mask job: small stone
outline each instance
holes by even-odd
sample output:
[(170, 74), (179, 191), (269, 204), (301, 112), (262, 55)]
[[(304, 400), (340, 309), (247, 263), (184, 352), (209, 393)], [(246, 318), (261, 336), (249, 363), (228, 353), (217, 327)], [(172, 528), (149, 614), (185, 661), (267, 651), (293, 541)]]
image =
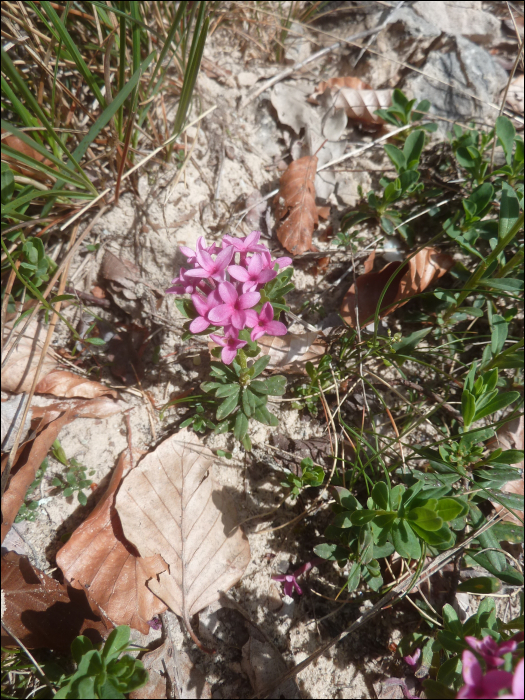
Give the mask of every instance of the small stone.
[(242, 71), (237, 76), (237, 81), (240, 87), (248, 87), (246, 88), (252, 87), (256, 83), (258, 79), (258, 75), (252, 72)]

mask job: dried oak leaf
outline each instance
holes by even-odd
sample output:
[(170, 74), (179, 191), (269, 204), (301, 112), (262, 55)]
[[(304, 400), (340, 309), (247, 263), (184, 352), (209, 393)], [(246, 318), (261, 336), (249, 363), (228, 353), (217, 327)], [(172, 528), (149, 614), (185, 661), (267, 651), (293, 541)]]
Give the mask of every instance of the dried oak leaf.
[(305, 372), (305, 366), (308, 361), (314, 362), (325, 354), (326, 344), (320, 339), (318, 330), (301, 334), (288, 333), (283, 336), (264, 336), (258, 340), (263, 355), (269, 355), (271, 359), (267, 367), (269, 369), (284, 369), (295, 374)]
[(343, 319), (353, 327), (357, 326), (356, 313), (356, 304), (360, 326), (366, 325), (373, 320), (379, 300), (391, 276), (395, 273), (395, 277), (388, 287), (381, 303), (380, 317), (384, 317), (407, 302), (409, 298), (421, 292), (443, 275), (453, 266), (454, 262), (450, 255), (442, 253), (437, 249), (428, 247), (421, 250), (405, 264), (399, 261), (391, 262), (378, 272), (371, 271), (375, 254), (371, 254), (365, 265), (365, 273), (357, 278), (344, 297), (340, 312)]
[[(35, 319), (29, 325), (18, 342), (2, 370), (1, 385), (2, 390), (16, 393), (29, 392), (31, 387), (47, 333), (47, 328)], [(7, 338), (13, 329), (13, 321), (5, 324), (3, 333), (4, 337), (4, 345), (2, 353), (2, 361), (19, 337), (22, 326), (14, 330), (11, 339), (6, 343)], [(57, 364), (56, 360), (47, 352), (39, 376), (42, 378), (55, 369)]]
[(106, 395), (111, 395), (115, 400), (118, 396), (117, 392), (105, 386), (99, 382), (86, 379), (86, 378), (69, 371), (59, 370), (54, 370), (38, 382), (35, 391), (41, 394), (51, 394), (58, 397), (71, 398), (94, 398)]
[[(9, 551), (2, 559), (2, 576), (1, 585), (5, 604), (2, 619), (8, 629), (28, 648), (48, 648), (60, 651), (69, 651), (70, 645), (74, 638), (81, 634), (89, 637), (93, 643), (100, 643), (109, 630), (105, 622), (92, 611), (84, 592), (67, 587), (32, 566), (28, 558)], [(2, 646), (16, 646), (16, 641), (2, 629)]]
[(91, 400), (78, 400), (57, 402), (43, 407), (37, 406), (32, 407), (33, 418), (48, 417), (54, 419), (66, 410), (71, 409), (74, 413), (76, 418), (88, 418), (103, 419), (108, 418), (121, 412), (128, 408), (128, 404), (121, 400), (116, 401), (106, 396), (100, 396)]
[(379, 109), (385, 109), (391, 105), (393, 89), (375, 90), (358, 78), (349, 76), (334, 78), (320, 83), (316, 91), (315, 95), (323, 94), (328, 89), (333, 102), (333, 107), (344, 109), (348, 117), (360, 122), (370, 124), (385, 124), (384, 120), (373, 113)]
[(183, 430), (167, 439), (141, 461), (124, 479), (116, 498), (116, 508), (121, 519), (125, 536), (134, 544), (141, 555), (147, 557), (160, 554), (169, 567), (169, 571), (163, 571), (159, 576), (148, 581), (148, 587), (178, 615), (182, 617), (192, 638), (200, 645), (191, 628), (190, 617), (218, 599), (221, 591), (226, 591), (240, 579), (250, 561), (250, 547), (247, 539), (237, 524), (234, 506), (226, 491), (219, 488), (212, 475), (213, 455), (193, 432)]
[(115, 494), (124, 476), (132, 466), (127, 449), (121, 455), (105, 494), (87, 518), (73, 533), (70, 539), (57, 553), (56, 560), (66, 579), (74, 588), (89, 590), (90, 597), (116, 625), (126, 624), (147, 635), (151, 631), (147, 621), (167, 609), (166, 605), (148, 589), (146, 582), (167, 568), (160, 555), (143, 558), (124, 536), (120, 519), (115, 507)]
[[(524, 417), (520, 416), (504, 424), (502, 428), (497, 432), (497, 436), (487, 443), (487, 447), (495, 449), (499, 447), (504, 450), (524, 450)], [(523, 496), (524, 492), (524, 473), (523, 475), (524, 461), (519, 462), (521, 463), (512, 465), (522, 471), (521, 479), (506, 482), (500, 489), (503, 493), (509, 493)], [(492, 502), (497, 512), (504, 511), (505, 513), (503, 520), (521, 525), (524, 516), (524, 511), (517, 511), (517, 514), (522, 520), (520, 520), (511, 513), (502, 505), (496, 502)]]
[(315, 201), (316, 192), (314, 182), (318, 160), (316, 156), (306, 156), (291, 163), (280, 179), (280, 189), (274, 200), (276, 219), (280, 221), (277, 231), (278, 240), (288, 251), (295, 255), (300, 255), (311, 248), (313, 229), (317, 226), (319, 217)]
[[(6, 145), (24, 156), (27, 156), (52, 168), (55, 167), (53, 163), (36, 150), (16, 136), (9, 135), (2, 138), (1, 145)], [(44, 181), (48, 179), (47, 175), (29, 165), (23, 165), (13, 157), (2, 151), (2, 159), (8, 162), (12, 170), (21, 174), (32, 178), (38, 180)], [(2, 134), (7, 133), (2, 128)]]

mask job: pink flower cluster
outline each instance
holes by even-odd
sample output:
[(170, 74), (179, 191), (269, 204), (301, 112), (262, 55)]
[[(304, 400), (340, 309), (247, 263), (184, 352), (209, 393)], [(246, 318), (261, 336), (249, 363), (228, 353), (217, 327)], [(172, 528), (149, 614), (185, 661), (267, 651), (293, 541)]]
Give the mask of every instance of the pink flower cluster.
[[(468, 650), (464, 651), (462, 657), (462, 673), (465, 684), (458, 693), (457, 698), (506, 698), (511, 699), (524, 698), (524, 660), (520, 660), (513, 674), (505, 671), (496, 669), (505, 663), (503, 655), (516, 650), (517, 646), (517, 640), (522, 638), (522, 632), (513, 639), (497, 644), (490, 636), (486, 636), (482, 641), (470, 636), (465, 637), (466, 642), (483, 658), (488, 672), (485, 673), (475, 654)], [(499, 693), (506, 690), (504, 694)]]
[(207, 247), (205, 239), (201, 236), (197, 242), (196, 251), (180, 245), (181, 252), (186, 256), (189, 269), (181, 268), (178, 277), (173, 280), (166, 293), (190, 294), (197, 315), (189, 326), (191, 333), (200, 333), (212, 325), (224, 328), (224, 336), (211, 333), (210, 338), (222, 347), (221, 358), (225, 364), (230, 364), (235, 358), (238, 350), (246, 345), (246, 341), (239, 339), (239, 332), (246, 328), (252, 329), (250, 337), (253, 342), (264, 335), (285, 335), (287, 330), (284, 324), (274, 320), (274, 310), (269, 302), (264, 303), (258, 313), (255, 309), (261, 299), (260, 290), (279, 273), (273, 268), (277, 265), (279, 270), (292, 264), (291, 258), (283, 257), (272, 260), (270, 252), (266, 246), (259, 242), (260, 232), (254, 231), (243, 239), (225, 235), (220, 246), (214, 243)]

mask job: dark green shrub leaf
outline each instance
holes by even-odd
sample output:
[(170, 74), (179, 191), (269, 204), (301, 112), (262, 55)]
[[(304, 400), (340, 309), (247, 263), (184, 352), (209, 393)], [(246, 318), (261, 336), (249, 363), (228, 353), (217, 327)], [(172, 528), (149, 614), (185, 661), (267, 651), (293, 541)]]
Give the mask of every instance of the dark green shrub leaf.
[(415, 523), (419, 527), (426, 531), (434, 532), (439, 530), (443, 525), (443, 519), (437, 515), (435, 511), (425, 507), (416, 507), (407, 512), (406, 516), (407, 520)]
[(473, 578), (460, 583), (457, 587), (458, 592), (459, 591), (476, 594), (484, 594), (489, 595), (498, 592), (501, 588), (501, 583), (497, 578), (481, 576)]
[(409, 525), (404, 520), (400, 520), (393, 523), (391, 530), (393, 542), (395, 549), (403, 558), (412, 559), (419, 559), (421, 556), (421, 547), (419, 539)]
[(374, 486), (372, 492), (372, 498), (375, 503), (379, 509), (387, 511), (390, 509), (389, 489), (388, 485), (384, 482), (378, 481)]

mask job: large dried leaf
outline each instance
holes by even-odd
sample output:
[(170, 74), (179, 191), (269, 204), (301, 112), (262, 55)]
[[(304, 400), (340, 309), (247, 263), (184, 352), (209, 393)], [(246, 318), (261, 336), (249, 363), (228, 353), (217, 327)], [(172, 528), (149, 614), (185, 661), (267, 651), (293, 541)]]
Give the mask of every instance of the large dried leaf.
[(61, 402), (47, 407), (32, 407), (33, 418), (41, 418), (35, 439), (20, 447), (14, 462), (8, 487), (2, 498), (2, 511), (3, 515), (1, 533), (1, 542), (11, 527), (23, 501), (28, 488), (34, 480), (36, 473), (62, 428), (67, 424), (79, 417), (104, 419), (125, 409), (127, 405), (122, 401), (117, 402), (107, 396), (90, 400)]
[(54, 370), (38, 382), (35, 391), (42, 394), (51, 394), (58, 397), (71, 398), (75, 397), (82, 398), (93, 398), (105, 395), (110, 395), (117, 399), (118, 393), (105, 386), (99, 382), (86, 379), (86, 378), (69, 371), (59, 370)]
[(344, 109), (348, 117), (357, 121), (370, 124), (385, 124), (384, 120), (373, 113), (379, 109), (385, 109), (391, 105), (392, 95), (392, 89), (380, 90), (373, 90), (370, 86), (359, 79), (350, 76), (346, 77), (333, 78), (325, 82), (320, 83), (316, 91), (317, 95), (324, 94), (326, 100), (327, 92), (333, 103), (333, 107)]
[[(500, 448), (503, 450), (524, 450), (524, 417), (520, 416), (504, 424), (497, 434), (496, 438), (492, 439), (487, 445), (493, 449)], [(524, 461), (512, 466), (521, 469), (521, 478), (505, 483), (501, 488), (502, 493), (509, 493), (523, 496), (524, 492)], [(516, 511), (521, 520), (517, 518), (502, 505), (494, 501), (494, 506), (497, 512), (504, 511), (505, 513), (503, 520), (516, 523), (521, 526), (524, 515), (524, 511)]]
[(314, 227), (318, 225), (318, 214), (315, 202), (315, 189), (314, 182), (318, 159), (314, 156), (306, 156), (291, 163), (280, 179), (280, 189), (274, 200), (276, 218), (280, 221), (277, 231), (277, 236), (282, 245), (294, 255), (301, 254), (310, 249)]
[(134, 544), (142, 556), (147, 557), (160, 554), (170, 568), (148, 582), (148, 587), (178, 615), (182, 618), (191, 633), (190, 617), (219, 598), (221, 591), (226, 591), (240, 579), (250, 561), (249, 541), (237, 526), (234, 505), (226, 491), (219, 488), (212, 475), (213, 455), (193, 432), (183, 430), (163, 442), (126, 476), (116, 498), (116, 507), (121, 519), (125, 536)]
[(313, 331), (303, 334), (288, 333), (283, 336), (264, 336), (258, 340), (263, 355), (269, 355), (271, 359), (267, 367), (269, 369), (284, 369), (293, 373), (305, 371), (305, 366), (308, 361), (315, 362), (325, 353), (326, 344), (318, 338), (320, 332)]
[(53, 443), (63, 426), (71, 422), (77, 416), (69, 409), (62, 415), (48, 424), (42, 429), (33, 442), (29, 443), (19, 450), (13, 468), (8, 486), (2, 498), (2, 514), (1, 537), (2, 542), (10, 529), (26, 495), (27, 490), (35, 478), (36, 472), (42, 463)]
[[(73, 639), (80, 634), (86, 635), (95, 643), (100, 643), (108, 631), (108, 627), (102, 619), (93, 613), (84, 592), (68, 588), (32, 566), (27, 557), (10, 552), (2, 557), (2, 578), (1, 585), (5, 603), (5, 609), (1, 616), (8, 629), (28, 648), (39, 648), (43, 647), (68, 652)], [(16, 642), (2, 630), (2, 645), (14, 646)]]
[[(388, 287), (381, 303), (380, 312), (380, 317), (384, 317), (407, 302), (409, 298), (423, 291), (430, 285), (446, 273), (454, 264), (453, 258), (447, 254), (442, 253), (437, 249), (429, 247), (422, 249), (403, 266), (399, 261), (391, 262), (378, 272), (367, 271), (356, 279), (356, 283), (351, 286), (344, 298), (341, 308), (341, 317), (354, 328), (357, 324), (356, 318), (358, 314), (360, 326), (366, 325), (373, 320), (379, 300), (391, 276), (396, 273), (394, 278)], [(365, 270), (370, 270), (374, 259), (374, 252), (365, 264)]]
[[(47, 328), (35, 319), (31, 322), (19, 341), (2, 370), (1, 386), (2, 390), (17, 393), (28, 392), (31, 387), (47, 333)], [(39, 376), (43, 378), (56, 367), (56, 360), (48, 353), (45, 358)], [(14, 331), (10, 342), (4, 344), (2, 355), (2, 361), (18, 337), (23, 326), (23, 321)], [(5, 341), (13, 328), (14, 321), (5, 324), (3, 333)]]
[[(11, 134), (2, 138), (2, 145), (6, 145), (23, 155), (28, 156), (52, 168), (55, 167), (53, 163), (36, 150), (16, 136)], [(34, 179), (44, 181), (50, 179), (47, 175), (36, 169), (28, 165), (22, 164), (12, 156), (8, 155), (2, 151), (2, 159), (9, 163), (11, 169), (16, 172)], [(2, 129), (2, 135), (6, 131)]]
[(166, 606), (148, 589), (146, 582), (167, 567), (159, 555), (143, 558), (124, 536), (119, 516), (115, 508), (115, 493), (131, 465), (128, 450), (121, 455), (105, 494), (85, 521), (75, 530), (65, 546), (60, 549), (56, 556), (57, 563), (72, 586), (80, 589), (87, 588), (91, 598), (108, 616), (116, 624), (127, 624), (145, 634), (151, 629), (146, 622), (165, 610)]

